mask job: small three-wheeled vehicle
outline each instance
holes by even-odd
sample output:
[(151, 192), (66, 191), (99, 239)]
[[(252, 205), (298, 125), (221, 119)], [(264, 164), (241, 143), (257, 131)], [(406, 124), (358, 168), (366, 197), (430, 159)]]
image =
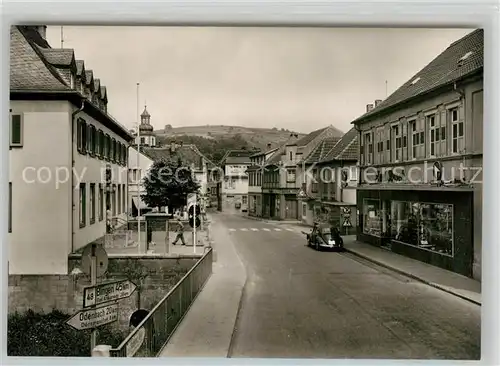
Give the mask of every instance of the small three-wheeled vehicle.
[(343, 240), (337, 228), (325, 224), (321, 225), (315, 224), (311, 232), (307, 233), (303, 232), (306, 236), (307, 241), (307, 245), (317, 250), (325, 249), (337, 251), (343, 251), (344, 247)]

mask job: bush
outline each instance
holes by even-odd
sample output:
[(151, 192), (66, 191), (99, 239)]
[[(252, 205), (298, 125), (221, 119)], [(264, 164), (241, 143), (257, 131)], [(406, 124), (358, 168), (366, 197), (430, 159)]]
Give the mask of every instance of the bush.
[[(36, 313), (29, 309), (25, 314), (14, 313), (8, 316), (8, 323), (7, 350), (8, 356), (50, 356), (73, 357), (89, 357), (91, 353), (90, 346), (90, 336), (91, 332), (89, 330), (77, 331), (65, 323), (72, 316), (56, 310), (46, 314)], [(122, 335), (111, 329), (107, 326), (103, 326), (98, 329), (97, 344), (107, 344), (116, 348), (123, 339)]]

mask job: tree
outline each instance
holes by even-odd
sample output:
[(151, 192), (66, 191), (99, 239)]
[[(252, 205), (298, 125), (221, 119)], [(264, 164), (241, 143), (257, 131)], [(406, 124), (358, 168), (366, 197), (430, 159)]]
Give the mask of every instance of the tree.
[(201, 186), (194, 180), (194, 175), (190, 167), (182, 164), (180, 157), (177, 161), (161, 159), (154, 162), (147, 175), (143, 180), (143, 184), (146, 194), (140, 196), (148, 206), (160, 208), (167, 206), (173, 210), (179, 209), (186, 204), (187, 196), (190, 193), (196, 193)]

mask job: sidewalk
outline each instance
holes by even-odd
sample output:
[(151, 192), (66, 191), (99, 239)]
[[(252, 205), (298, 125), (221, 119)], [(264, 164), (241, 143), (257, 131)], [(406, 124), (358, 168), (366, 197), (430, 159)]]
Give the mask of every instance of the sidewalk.
[[(379, 248), (356, 240), (356, 236), (343, 236), (346, 251), (379, 265), (436, 288), (481, 306), (481, 282), (465, 276), (419, 261), (397, 254), (388, 250)], [(302, 224), (297, 225), (289, 225), (299, 232), (304, 231), (308, 232), (311, 229)]]
[(211, 229), (211, 235), (213, 239), (214, 258), (218, 259), (213, 264), (213, 273), (187, 313), (170, 340), (162, 351), (159, 357), (227, 357), (236, 320), (241, 297), (246, 279), (245, 269), (238, 256), (225, 227), (219, 222), (219, 218), (214, 214)]

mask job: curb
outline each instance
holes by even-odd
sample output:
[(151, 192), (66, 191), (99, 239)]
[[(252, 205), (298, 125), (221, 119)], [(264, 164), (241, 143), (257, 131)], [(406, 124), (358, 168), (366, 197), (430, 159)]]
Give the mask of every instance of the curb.
[(369, 261), (378, 265), (415, 280), (442, 291), (450, 294), (479, 306), (482, 306), (481, 302), (475, 300), (464, 295), (458, 293), (438, 284), (429, 281), (419, 276), (417, 276), (382, 262), (375, 260), (372, 258), (349, 249), (346, 247), (344, 247), (345, 251), (349, 253)]

